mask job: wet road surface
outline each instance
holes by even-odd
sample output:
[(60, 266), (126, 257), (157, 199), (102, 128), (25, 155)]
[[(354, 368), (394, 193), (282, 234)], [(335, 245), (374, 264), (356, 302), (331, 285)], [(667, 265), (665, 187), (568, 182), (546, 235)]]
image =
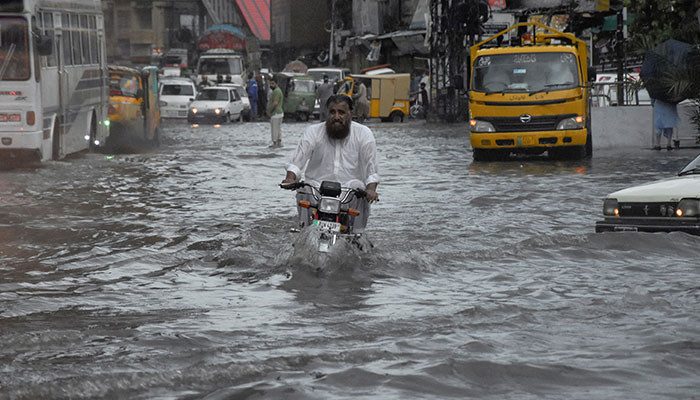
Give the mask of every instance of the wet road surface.
[[(644, 149), (596, 150), (592, 160), (569, 162), (538, 160), (473, 163), (463, 126), (415, 122), (400, 124), (369, 123), (377, 139), (382, 180), (378, 190), (382, 201), (373, 207), (367, 234), (375, 246), (368, 254), (351, 250), (320, 261), (291, 256), (295, 210), (293, 194), (277, 187), (306, 123), (284, 123), (282, 148), (271, 148), (267, 122), (197, 127), (172, 122), (165, 127), (162, 146), (154, 153), (129, 155), (86, 154), (67, 161), (0, 171), (0, 394), (0, 398), (230, 399), (235, 398), (336, 399), (475, 398), (483, 399), (698, 398), (700, 367), (700, 297), (699, 272), (700, 238), (685, 234), (594, 234), (605, 194), (631, 185), (671, 176), (698, 152), (692, 149), (656, 152)], [(327, 269), (317, 275), (311, 266), (322, 261)]]

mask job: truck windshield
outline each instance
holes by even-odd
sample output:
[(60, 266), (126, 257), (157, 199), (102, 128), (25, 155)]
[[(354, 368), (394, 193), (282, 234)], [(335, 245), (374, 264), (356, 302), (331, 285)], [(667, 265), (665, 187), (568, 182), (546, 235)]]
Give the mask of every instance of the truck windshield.
[(567, 52), (558, 52), (536, 53), (497, 54), (481, 56), (475, 59), (472, 86), (472, 90), (487, 93), (526, 92), (562, 90), (574, 88), (579, 86), (579, 79), (577, 59), (575, 54)]
[(17, 17), (0, 17), (0, 80), (13, 81), (21, 81), (28, 80), (31, 75), (29, 59), (28, 25), (25, 19)]
[(201, 58), (199, 66), (199, 73), (202, 75), (237, 75), (242, 73), (242, 66), (240, 58)]

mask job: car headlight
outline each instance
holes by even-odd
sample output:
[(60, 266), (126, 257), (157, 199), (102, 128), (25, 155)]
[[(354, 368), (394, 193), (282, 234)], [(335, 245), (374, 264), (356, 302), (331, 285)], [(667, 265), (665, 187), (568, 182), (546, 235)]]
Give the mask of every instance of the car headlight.
[(560, 121), (557, 126), (556, 130), (561, 130), (582, 129), (584, 126), (584, 118), (581, 116), (576, 116), (574, 117), (566, 118)]
[(219, 114), (223, 111), (219, 108), (215, 108), (214, 111), (214, 113), (218, 115)]
[(619, 207), (617, 199), (611, 198), (606, 198), (605, 200), (604, 198), (603, 210), (603, 214), (606, 216), (619, 216)]
[(471, 120), (470, 121), (470, 131), (473, 132), (481, 133), (486, 132), (495, 132), (495, 129), (493, 125), (489, 122), (478, 120), (473, 119)]
[(340, 210), (340, 200), (333, 198), (322, 198), (319, 205), (318, 210), (321, 212), (327, 213), (338, 214)]
[(197, 114), (198, 113), (198, 109), (196, 108), (191, 108), (190, 110), (193, 114)]
[(168, 104), (166, 101), (162, 101), (162, 99), (159, 103), (159, 104), (161, 107), (165, 107), (169, 105)]
[(700, 217), (700, 199), (683, 199), (679, 202), (675, 212), (676, 216), (681, 217)]

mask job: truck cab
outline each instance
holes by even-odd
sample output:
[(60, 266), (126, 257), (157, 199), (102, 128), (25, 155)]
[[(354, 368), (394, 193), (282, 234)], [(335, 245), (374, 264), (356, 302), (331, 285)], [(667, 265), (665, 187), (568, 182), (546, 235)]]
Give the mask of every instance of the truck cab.
[[(567, 159), (578, 159), (592, 155), (591, 125), (586, 43), (570, 33), (563, 33), (536, 22), (517, 24), (471, 47), (471, 75), (469, 85), (469, 120), (470, 140), (474, 153), (474, 161), (484, 161), (504, 158), (513, 153), (540, 154), (547, 152), (550, 158)], [(525, 33), (521, 35), (519, 45), (500, 45), (497, 38), (508, 32), (521, 28)]]
[(214, 85), (217, 81), (233, 83), (244, 85), (246, 72), (243, 57), (242, 55), (234, 51), (226, 49), (212, 49), (201, 53), (198, 60), (194, 78), (197, 85), (201, 87), (203, 80)]

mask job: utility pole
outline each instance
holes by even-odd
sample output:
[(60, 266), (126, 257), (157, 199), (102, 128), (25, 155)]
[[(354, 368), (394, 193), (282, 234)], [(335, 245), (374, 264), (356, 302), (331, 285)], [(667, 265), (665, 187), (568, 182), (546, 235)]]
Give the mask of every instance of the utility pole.
[(329, 66), (333, 65), (334, 46), (334, 42), (335, 20), (335, 8), (336, 0), (332, 0), (331, 7), (331, 20), (330, 37), (329, 56), (328, 58), (329, 62)]
[(625, 96), (624, 73), (624, 68), (625, 58), (624, 51), (624, 13), (623, 15), (624, 8), (620, 8), (617, 13), (616, 49), (617, 67), (617, 102), (618, 106), (624, 105)]

